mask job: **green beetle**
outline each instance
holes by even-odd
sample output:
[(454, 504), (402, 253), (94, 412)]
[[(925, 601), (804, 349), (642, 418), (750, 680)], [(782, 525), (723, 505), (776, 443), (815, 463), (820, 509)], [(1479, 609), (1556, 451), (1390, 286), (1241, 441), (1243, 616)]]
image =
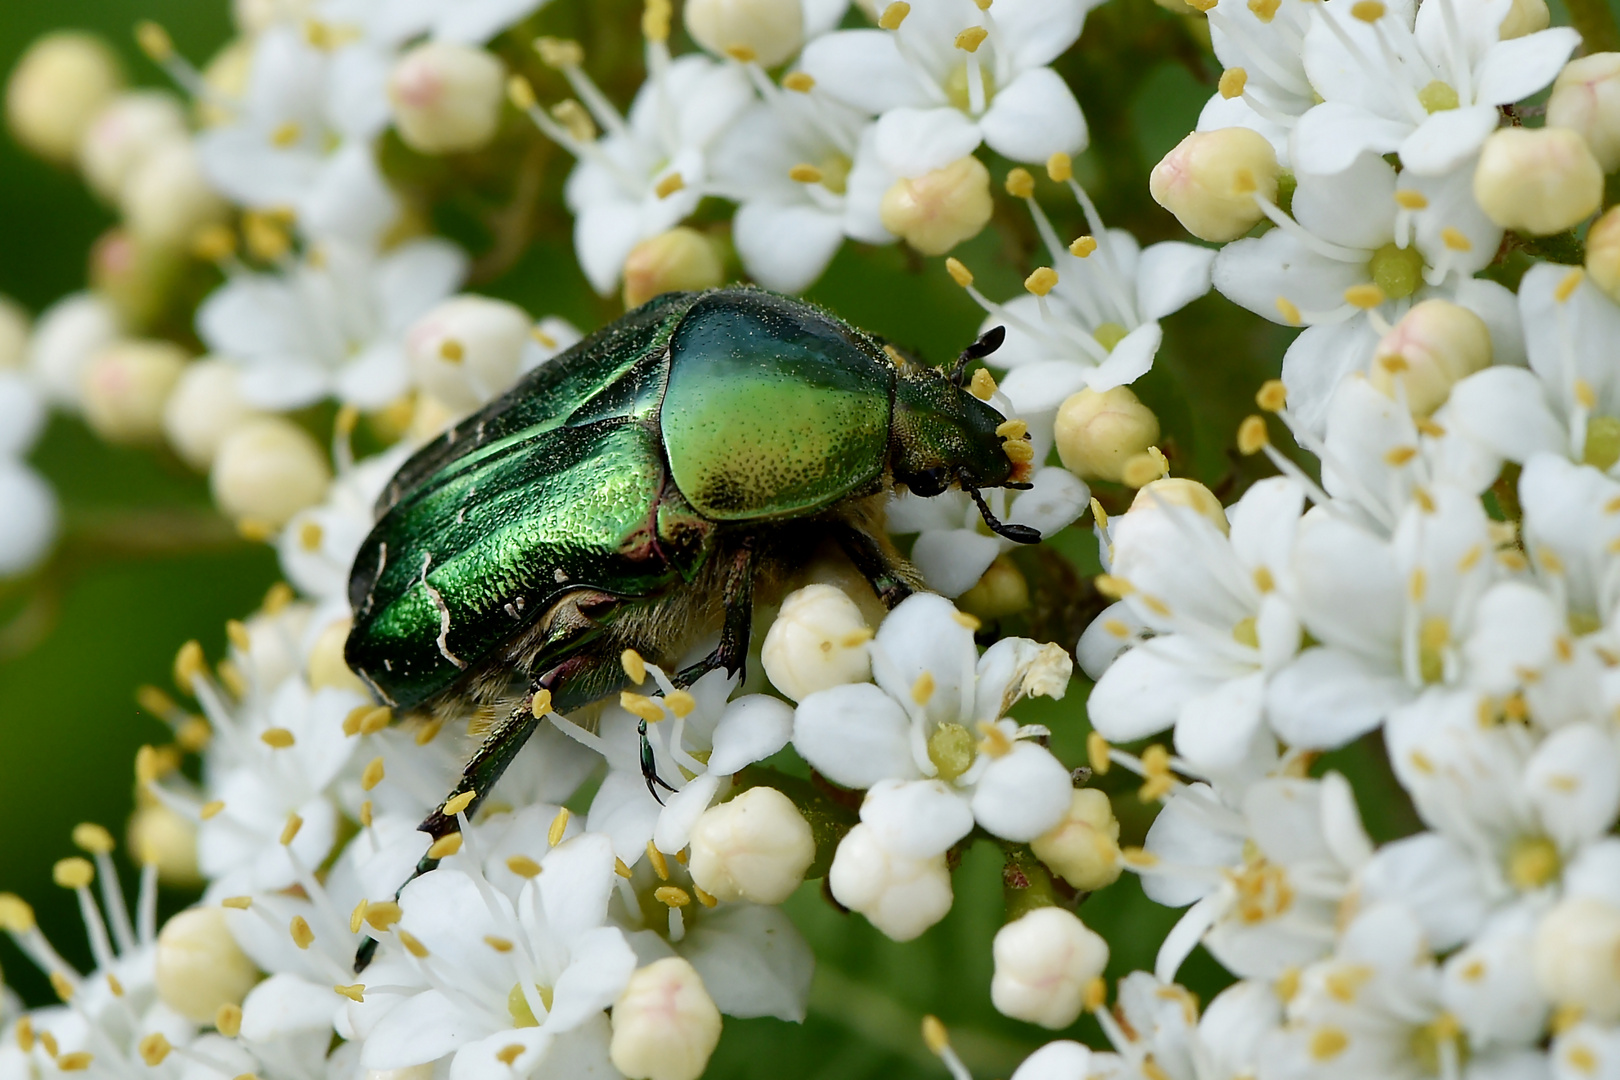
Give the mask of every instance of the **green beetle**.
[[(666, 665), (706, 636), (721, 635), (714, 652), (676, 677), (682, 686), (720, 666), (737, 673), (746, 658), (754, 581), (776, 581), (829, 538), (837, 542), (891, 608), (918, 584), (882, 531), (883, 504), (898, 484), (927, 497), (957, 485), (973, 494), (990, 528), (1018, 542), (1036, 542), (1035, 530), (995, 520), (978, 489), (1022, 485), (1029, 468), (1009, 457), (1006, 418), (962, 387), (964, 366), (1000, 344), (999, 328), (965, 351), (952, 374), (897, 364), (881, 342), (807, 303), (748, 288), (665, 294), (584, 340), (424, 447), (402, 467), (378, 500), (378, 521), (354, 561), (348, 594), (355, 614), (345, 659), (381, 700), (399, 710), (460, 711), (468, 704), (509, 709), (470, 762), (453, 796), (472, 791), (474, 804), (488, 792), (537, 724), (533, 695), (546, 690), (552, 708), (566, 713), (626, 686), (621, 657), (626, 648)], [(456, 820), (437, 811), (421, 828), (437, 838), (457, 829)], [(643, 760), (649, 786), (662, 784), (644, 740)]]

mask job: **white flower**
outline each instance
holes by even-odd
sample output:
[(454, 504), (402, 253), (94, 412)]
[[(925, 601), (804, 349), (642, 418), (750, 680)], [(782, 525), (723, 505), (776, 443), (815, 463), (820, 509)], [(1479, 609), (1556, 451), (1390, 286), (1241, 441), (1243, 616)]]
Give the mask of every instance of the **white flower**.
[(1003, 926), (996, 934), (992, 947), (996, 965), (990, 989), (993, 1003), (1001, 1014), (1053, 1029), (1062, 1029), (1073, 1023), (1083, 1011), (1085, 995), (1108, 962), (1109, 951), (1106, 942), (1064, 907), (1040, 907)]
[(106, 346), (113, 344), (124, 332), (121, 316), (108, 300), (95, 292), (79, 292), (62, 298), (45, 310), (35, 323), (26, 347), (26, 364), (45, 396), (54, 406), (77, 409), (83, 394), (83, 373), (92, 358)]
[(243, 367), (241, 394), (249, 403), (271, 409), (293, 409), (330, 395), (361, 408), (380, 408), (408, 390), (409, 372), (403, 345), (404, 331), (420, 316), (455, 290), (466, 272), (466, 256), (452, 244), (437, 238), (408, 241), (380, 256), (360, 246), (331, 240), (310, 248), (301, 260), (283, 274), (240, 272), (203, 302), (197, 313), (198, 332), (213, 350)]
[(1227, 96), (1228, 82), (1222, 81), (1222, 90), (1211, 97), (1200, 114), (1197, 131), (1210, 131), (1233, 126), (1248, 127), (1268, 138), (1280, 162), (1288, 163), (1289, 137), (1297, 121), (1316, 104), (1316, 96), (1305, 70), (1301, 49), (1313, 16), (1310, 0), (1282, 0), (1275, 4), (1248, 5), (1247, 0), (1221, 0), (1207, 12), (1212, 45), (1217, 57), (1228, 72), (1242, 72), (1237, 92)]
[(871, 827), (860, 823), (841, 840), (828, 873), (828, 888), (840, 904), (860, 913), (889, 938), (901, 942), (914, 939), (945, 916), (953, 903), (951, 878), (943, 853), (913, 859), (887, 850)]
[[(1120, 980), (1116, 1010), (1098, 1009), (1094, 1014), (1118, 1055), (1092, 1055), (1098, 1065), (1121, 1059), (1131, 1070), (1122, 1074), (1131, 1077), (1167, 1076), (1172, 1080), (1235, 1080), (1254, 1076), (1265, 1060), (1262, 1052), (1266, 1038), (1279, 1026), (1282, 1005), (1267, 982), (1241, 981), (1223, 990), (1209, 1004), (1200, 1018), (1197, 998), (1178, 984), (1162, 982), (1146, 972), (1135, 971)], [(1107, 1070), (1083, 1075), (1121, 1075)]]
[(878, 118), (875, 152), (882, 164), (897, 176), (915, 178), (972, 153), (981, 143), (1015, 161), (1043, 162), (1054, 153), (1078, 153), (1088, 143), (1085, 120), (1071, 90), (1048, 65), (1079, 37), (1089, 0), (1006, 0), (994, 13), (965, 0), (943, 0), (913, 6), (896, 30), (840, 30), (812, 41), (801, 56), (802, 66), (829, 95)]
[(277, 541), (282, 573), (302, 594), (322, 602), (341, 602), (346, 611), (349, 571), (356, 553), (375, 522), (374, 508), (384, 488), (405, 461), (412, 447), (403, 444), (342, 469), (320, 504), (300, 510), (289, 519)]
[(1348, 169), (1360, 154), (1398, 152), (1404, 167), (1419, 175), (1437, 176), (1459, 168), (1499, 124), (1497, 106), (1519, 101), (1551, 83), (1581, 38), (1573, 29), (1559, 26), (1501, 42), (1498, 33), (1512, 3), (1502, 0), (1466, 7), (1453, 0), (1421, 5), (1400, 0), (1377, 9), (1355, 8), (1349, 0), (1326, 0), (1304, 38), (1303, 59), (1312, 86), (1324, 101), (1298, 120), (1292, 138), (1295, 166), (1320, 173)]

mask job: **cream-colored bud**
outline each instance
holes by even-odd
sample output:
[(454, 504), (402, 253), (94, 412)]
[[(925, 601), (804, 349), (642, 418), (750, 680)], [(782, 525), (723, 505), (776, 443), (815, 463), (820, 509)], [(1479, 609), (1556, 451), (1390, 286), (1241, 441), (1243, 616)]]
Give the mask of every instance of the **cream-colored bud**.
[(996, 557), (974, 585), (955, 598), (957, 608), (984, 621), (991, 621), (1023, 611), (1029, 606), (1030, 598), (1028, 583), (1020, 569), (1006, 554)]
[(144, 242), (126, 228), (114, 227), (101, 235), (91, 247), (89, 265), (91, 287), (117, 309), (122, 324), (132, 332), (141, 331), (156, 321), (168, 304), (175, 283), (184, 265), (182, 253), (175, 248)]
[(154, 800), (136, 809), (129, 821), (128, 840), (130, 850), (139, 864), (156, 866), (161, 881), (172, 887), (191, 887), (202, 883), (197, 861), (195, 824), (166, 805)]
[(505, 96), (506, 68), (499, 58), (482, 49), (455, 43), (429, 42), (408, 51), (399, 59), (389, 77), (387, 90), (396, 129), (404, 143), (423, 154), (444, 154), (476, 150), (488, 144), (497, 129)]
[(529, 315), (512, 303), (466, 293), (442, 302), (417, 321), (407, 332), (404, 345), (419, 386), (449, 409), (459, 413), (471, 412), (508, 389), (517, 376), (532, 325)]
[(185, 352), (170, 342), (155, 340), (129, 340), (108, 346), (93, 356), (83, 373), (82, 402), (86, 422), (99, 435), (107, 441), (137, 443), (154, 441), (161, 436), (164, 405), (188, 362)]
[(126, 224), (137, 237), (149, 243), (187, 249), (201, 229), (224, 218), (227, 207), (202, 172), (193, 144), (188, 140), (172, 140), (155, 148), (132, 170), (122, 189), (121, 202)]
[(1533, 954), (1536, 979), (1541, 991), (1554, 1004), (1576, 1010), (1598, 1023), (1613, 1023), (1620, 1018), (1620, 908), (1590, 896), (1567, 897), (1543, 915), (1535, 933)]
[(27, 345), (27, 364), (54, 404), (77, 409), (81, 401), (84, 371), (94, 356), (117, 340), (121, 331), (118, 313), (110, 303), (94, 293), (84, 292), (70, 295), (58, 301), (41, 314)]
[(885, 193), (880, 204), (880, 215), (883, 226), (924, 255), (943, 255), (959, 244), (977, 235), (989, 222), (993, 208), (988, 170), (977, 158), (969, 156), (916, 178), (897, 180)]
[(20, 303), (0, 293), (0, 371), (20, 369), (26, 360), (31, 324), (30, 314)]
[(1605, 173), (1620, 170), (1620, 52), (1593, 53), (1569, 62), (1556, 79), (1546, 107), (1546, 126), (1575, 130), (1582, 136)]
[(1060, 459), (1065, 468), (1086, 480), (1122, 481), (1125, 463), (1157, 443), (1161, 432), (1157, 417), (1128, 387), (1120, 386), (1101, 392), (1085, 388), (1067, 398), (1060, 407), (1055, 422), (1055, 441)]
[(211, 1022), (222, 1005), (239, 1005), (260, 977), (256, 966), (239, 948), (227, 925), (225, 911), (217, 905), (187, 909), (169, 919), (158, 936), (153, 975), (158, 996), (168, 1006), (195, 1023)]
[(322, 500), (332, 477), (325, 454), (309, 434), (284, 418), (272, 416), (251, 420), (232, 432), (219, 446), (210, 473), (210, 485), (216, 503), (224, 513), (239, 521), (277, 529), (299, 510)]
[(631, 1080), (695, 1080), (702, 1075), (719, 1040), (723, 1020), (699, 975), (687, 960), (669, 956), (637, 970), (613, 1007), (610, 1058), (614, 1067)]
[(813, 584), (789, 594), (766, 635), (761, 652), (762, 665), (773, 686), (795, 702), (816, 691), (867, 679), (870, 673), (869, 641), (873, 635), (858, 606), (842, 590), (827, 584)]
[(1137, 492), (1129, 509), (1160, 508), (1167, 506), (1183, 507), (1194, 511), (1216, 526), (1223, 533), (1229, 532), (1229, 524), (1220, 501), (1208, 487), (1192, 479), (1167, 477), (1147, 484)]
[(1414, 416), (1427, 416), (1445, 402), (1454, 383), (1490, 364), (1493, 353), (1488, 327), (1476, 313), (1443, 299), (1428, 299), (1414, 306), (1378, 343), (1370, 376), (1371, 384), (1393, 399), (1397, 381), (1404, 386), (1408, 407)]
[(187, 138), (188, 131), (182, 106), (173, 95), (162, 91), (142, 90), (119, 95), (98, 113), (86, 131), (77, 148), (78, 163), (90, 187), (104, 199), (116, 202), (128, 177), (151, 152), (168, 142)]
[(1207, 241), (1224, 242), (1240, 238), (1265, 216), (1255, 196), (1276, 202), (1280, 169), (1273, 147), (1267, 139), (1249, 128), (1232, 127), (1205, 132), (1191, 132), (1152, 169), (1149, 189), (1155, 201), (1171, 212), (1191, 234)]
[(1118, 840), (1120, 828), (1106, 793), (1092, 788), (1083, 788), (1072, 791), (1070, 807), (1063, 821), (1031, 842), (1031, 851), (1075, 890), (1088, 892), (1107, 886), (1117, 880), (1122, 870)]
[(1603, 170), (1580, 134), (1567, 128), (1537, 128), (1510, 127), (1497, 130), (1486, 139), (1473, 179), (1473, 195), (1487, 217), (1500, 227), (1534, 235), (1548, 235), (1574, 227), (1601, 207), (1604, 183)]
[(1058, 907), (1041, 907), (1000, 928), (993, 941), (994, 972), (991, 985), (992, 1003), (1001, 1014), (1056, 1030), (1072, 1024), (1083, 1010), (1087, 988), (1104, 970), (1110, 953), (1106, 942), (1069, 911)]
[(878, 929), (897, 943), (912, 940), (942, 919), (953, 904), (951, 877), (944, 854), (915, 860), (884, 850), (870, 826), (858, 823), (840, 842), (827, 875), (828, 887), (840, 904), (865, 916)]
[(1499, 38), (1504, 41), (1528, 35), (1547, 28), (1550, 23), (1550, 12), (1545, 0), (1513, 0), (1510, 8), (1499, 27)]
[(124, 79), (115, 52), (101, 38), (78, 31), (57, 31), (41, 37), (30, 46), (13, 69), (6, 88), (7, 123), (18, 142), (43, 158), (62, 164), (70, 162), (91, 122), (119, 89)]
[(681, 290), (699, 290), (718, 286), (724, 279), (724, 266), (713, 242), (703, 234), (691, 228), (682, 226), (643, 241), (631, 250), (624, 267), (623, 301), (627, 309), (636, 307), (663, 293)]
[(351, 623), (346, 618), (332, 623), (322, 630), (311, 648), (307, 668), (308, 683), (313, 690), (332, 688), (363, 694), (367, 692), (364, 683), (351, 671), (344, 658), (344, 649)]
[(1585, 267), (1591, 280), (1613, 299), (1620, 300), (1620, 207), (1612, 208), (1597, 219), (1587, 232)]
[(804, 16), (800, 0), (687, 0), (684, 9), (685, 25), (694, 40), (711, 53), (755, 60), (763, 67), (771, 68), (783, 63), (799, 51), (803, 43)]
[(705, 811), (690, 832), (691, 854), (689, 868), (695, 884), (723, 902), (742, 900), (762, 904), (781, 904), (799, 886), (816, 853), (811, 828), (792, 801), (775, 788), (759, 786)]
[(245, 423), (262, 415), (242, 399), (239, 391), (240, 373), (235, 365), (214, 357), (206, 357), (185, 368), (164, 407), (163, 430), (172, 448), (194, 469), (207, 472), (222, 442)]

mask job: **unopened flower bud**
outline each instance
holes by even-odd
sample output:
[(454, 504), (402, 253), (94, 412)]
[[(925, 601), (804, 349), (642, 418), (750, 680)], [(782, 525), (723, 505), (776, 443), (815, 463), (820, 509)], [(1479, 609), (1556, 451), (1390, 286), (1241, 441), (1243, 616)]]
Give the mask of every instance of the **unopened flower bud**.
[(1028, 583), (1019, 567), (1004, 553), (996, 557), (974, 585), (956, 597), (955, 604), (961, 610), (982, 620), (991, 621), (1022, 611), (1029, 606), (1030, 599)]
[(1055, 422), (1055, 441), (1059, 456), (1065, 468), (1086, 480), (1122, 481), (1125, 463), (1157, 443), (1161, 431), (1157, 417), (1128, 387), (1120, 386), (1103, 392), (1085, 388), (1067, 398), (1060, 407)]
[(1394, 397), (1396, 382), (1404, 386), (1408, 408), (1414, 416), (1427, 416), (1447, 400), (1451, 387), (1459, 380), (1489, 365), (1493, 352), (1488, 328), (1481, 318), (1472, 311), (1443, 299), (1428, 299), (1414, 306), (1378, 343), (1369, 382), (1387, 396)]
[(6, 509), (0, 517), (0, 578), (21, 574), (35, 567), (47, 555), (57, 530), (58, 514), (56, 497), (50, 485), (28, 466), (14, 459), (0, 456), (0, 506)]
[(489, 143), (497, 128), (505, 95), (506, 70), (502, 62), (490, 52), (472, 46), (443, 42), (429, 42), (406, 52), (395, 65), (387, 85), (396, 129), (404, 143), (423, 154), (443, 154), (475, 150)]
[(994, 973), (991, 985), (992, 1003), (1001, 1014), (1052, 1029), (1061, 1029), (1073, 1023), (1083, 1011), (1087, 988), (1104, 970), (1110, 953), (1105, 941), (1068, 910), (1058, 907), (1041, 907), (1002, 927), (993, 940)]
[(137, 237), (149, 243), (187, 249), (200, 229), (225, 217), (226, 206), (202, 172), (193, 144), (188, 140), (172, 140), (155, 148), (132, 170), (122, 189), (121, 202), (126, 224)]
[(993, 208), (988, 170), (976, 157), (969, 156), (916, 178), (897, 180), (885, 193), (879, 206), (882, 225), (924, 255), (943, 255), (959, 244), (977, 235), (990, 220)]
[(863, 681), (871, 674), (868, 642), (873, 634), (856, 604), (841, 589), (825, 584), (813, 584), (789, 594), (768, 631), (761, 652), (762, 665), (773, 686), (795, 702), (812, 693), (847, 683)]
[(245, 423), (261, 414), (243, 400), (239, 392), (240, 372), (236, 366), (216, 358), (204, 357), (184, 370), (164, 406), (163, 429), (171, 447), (190, 465), (200, 471), (208, 471), (222, 441)]
[(8, 125), (19, 143), (45, 159), (64, 164), (71, 161), (85, 133), (95, 117), (118, 90), (124, 78), (115, 54), (99, 37), (76, 31), (61, 31), (45, 35), (33, 43), (16, 64), (6, 86), (6, 106)]
[(253, 962), (244, 954), (229, 931), (224, 910), (217, 906), (186, 909), (168, 920), (159, 934), (155, 956), (154, 979), (157, 992), (163, 1003), (193, 1022), (210, 1023), (222, 1005), (239, 1005), (248, 991), (256, 984), (260, 976)]
[(332, 478), (325, 454), (311, 436), (288, 420), (272, 416), (251, 420), (226, 437), (218, 449), (210, 473), (210, 485), (216, 503), (224, 513), (242, 523), (251, 522), (272, 529), (278, 528), (301, 508), (320, 502)]
[(196, 825), (163, 803), (154, 800), (138, 808), (131, 817), (128, 828), (128, 840), (130, 849), (138, 864), (156, 866), (160, 878), (167, 886), (190, 887), (203, 883), (197, 863)]
[(902, 942), (914, 939), (947, 915), (953, 900), (951, 880), (944, 854), (917, 859), (891, 854), (882, 847), (870, 825), (858, 824), (847, 833), (837, 848), (827, 878), (830, 890), (839, 903), (865, 916), (878, 929), (894, 941)]
[(160, 437), (165, 403), (187, 364), (186, 354), (175, 344), (157, 340), (134, 340), (117, 343), (98, 351), (83, 372), (82, 403), (86, 422), (100, 437), (113, 442), (150, 442)]
[(25, 363), (29, 338), (31, 320), (28, 311), (10, 297), (0, 294), (0, 371), (20, 369)]
[(1510, 126), (1493, 132), (1485, 142), (1473, 179), (1473, 195), (1488, 218), (1500, 227), (1534, 235), (1549, 235), (1572, 227), (1600, 209), (1603, 194), (1603, 171), (1581, 134), (1566, 128), (1547, 127), (1535, 129)]
[(307, 678), (311, 690), (330, 688), (363, 694), (367, 692), (365, 685), (350, 669), (344, 658), (344, 649), (351, 624), (347, 618), (332, 623), (322, 630), (311, 648), (307, 668)]
[(1612, 1023), (1620, 1019), (1620, 908), (1590, 896), (1567, 897), (1543, 915), (1535, 935), (1533, 954), (1537, 984), (1548, 999), (1556, 1005), (1578, 1010), (1596, 1022)]
[(1150, 176), (1150, 191), (1155, 201), (1171, 212), (1191, 234), (1205, 240), (1224, 243), (1241, 237), (1265, 216), (1255, 196), (1276, 202), (1280, 169), (1273, 147), (1267, 139), (1249, 128), (1234, 127), (1190, 133), (1155, 166)]
[(1525, 36), (1547, 28), (1550, 23), (1550, 12), (1545, 0), (1513, 0), (1510, 8), (1499, 27), (1499, 38), (1504, 41)]
[(532, 325), (529, 315), (512, 303), (466, 293), (444, 301), (419, 320), (407, 332), (405, 344), (415, 377), (424, 390), (451, 410), (464, 413), (476, 409), (510, 387), (517, 375)]
[(797, 888), (815, 857), (815, 844), (810, 826), (790, 799), (775, 788), (759, 786), (705, 811), (692, 828), (690, 868), (694, 883), (721, 901), (743, 900), (761, 904), (780, 904)]
[(627, 309), (637, 307), (658, 295), (671, 291), (707, 289), (721, 284), (724, 277), (723, 265), (712, 241), (694, 229), (682, 226), (643, 241), (635, 246), (627, 257), (624, 269), (623, 301)]
[(1204, 517), (1224, 533), (1228, 532), (1229, 524), (1220, 501), (1208, 487), (1192, 479), (1167, 477), (1150, 483), (1141, 488), (1133, 499), (1130, 510), (1171, 506), (1189, 509)]
[(102, 234), (93, 245), (90, 252), (90, 281), (92, 288), (117, 309), (122, 325), (132, 331), (140, 331), (154, 322), (168, 303), (173, 285), (183, 265), (181, 254), (176, 249), (144, 242), (124, 228), (116, 227)]
[(116, 340), (120, 332), (119, 316), (113, 306), (95, 293), (84, 292), (70, 295), (52, 305), (39, 318), (27, 347), (27, 364), (55, 405), (78, 408), (82, 396), (83, 374), (93, 356)]
[(803, 43), (804, 16), (800, 0), (688, 0), (684, 7), (685, 24), (694, 41), (711, 53), (754, 60), (767, 69), (779, 65), (798, 52)]
[(1092, 788), (1083, 788), (1072, 791), (1070, 806), (1063, 821), (1031, 842), (1031, 849), (1037, 857), (1074, 889), (1083, 892), (1093, 891), (1113, 883), (1120, 875), (1122, 868), (1118, 844), (1119, 826), (1106, 793)]
[(1546, 126), (1573, 130), (1582, 136), (1605, 173), (1613, 172), (1620, 167), (1620, 52), (1603, 52), (1585, 56), (1569, 62), (1556, 79), (1546, 107)]
[(680, 957), (668, 957), (636, 970), (612, 1010), (612, 1034), (609, 1055), (613, 1065), (630, 1080), (695, 1080), (702, 1075), (718, 1042), (722, 1026), (720, 1014), (693, 965)]
[(1591, 280), (1613, 299), (1620, 300), (1620, 208), (1612, 208), (1596, 220), (1587, 233), (1585, 267)]
[(119, 95), (99, 112), (86, 130), (77, 150), (78, 163), (90, 187), (107, 201), (117, 201), (127, 178), (151, 152), (171, 141), (187, 139), (188, 131), (182, 107), (173, 95), (162, 91), (142, 90)]

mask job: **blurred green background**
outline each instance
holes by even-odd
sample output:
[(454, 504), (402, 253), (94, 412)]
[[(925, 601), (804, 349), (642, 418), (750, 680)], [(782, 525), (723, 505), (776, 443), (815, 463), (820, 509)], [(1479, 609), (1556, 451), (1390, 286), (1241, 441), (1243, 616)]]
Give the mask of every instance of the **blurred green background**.
[[(208, 512), (206, 483), (165, 452), (107, 447), (71, 418), (57, 417), (32, 456), (62, 496), (65, 520), (61, 547), (42, 573), (0, 586), (0, 778), (14, 823), (0, 834), (0, 889), (33, 902), (47, 935), (71, 961), (89, 966), (75, 905), (49, 880), (53, 861), (71, 853), (69, 831), (80, 821), (99, 821), (121, 834), (131, 806), (133, 752), (142, 744), (167, 738), (167, 728), (136, 710), (132, 690), (144, 682), (168, 687), (173, 652), (190, 637), (219, 657), (225, 620), (253, 610), (277, 574), (269, 549), (238, 540)], [(788, 905), (821, 959), (809, 1022), (730, 1021), (711, 1076), (942, 1076), (916, 1028), (924, 1012), (939, 1014), (979, 1076), (1004, 1075), (1049, 1033), (999, 1017), (989, 1005), (990, 939), (1003, 911), (999, 854), (984, 844), (970, 851), (956, 877), (958, 903), (950, 916), (916, 943), (895, 946), (858, 917), (840, 916), (810, 884)], [(1058, 64), (1077, 92), (1092, 130), (1092, 148), (1076, 167), (1109, 224), (1129, 228), (1145, 243), (1184, 236), (1146, 194), (1147, 172), (1192, 126), (1219, 73), (1194, 20), (1168, 13), (1147, 0), (1111, 0), (1089, 17), (1082, 43)], [(1166, 345), (1138, 392), (1160, 413), (1175, 471), (1232, 492), (1249, 482), (1228, 447), (1260, 381), (1275, 374), (1289, 335), (1211, 295), (1168, 321)], [(114, 219), (71, 172), (46, 166), (0, 137), (0, 289), (35, 312), (85, 284), (88, 246)], [(982, 315), (933, 260), (900, 250), (846, 247), (812, 295), (849, 319), (941, 362), (972, 338)], [(139, 18), (167, 26), (181, 52), (201, 63), (231, 34), (227, 0), (62, 0), (46, 5), (0, 0), (0, 69), (7, 70), (36, 35), (61, 26), (99, 31), (123, 54), (133, 83), (161, 85), (163, 80), (133, 47), (130, 30)], [(620, 305), (593, 296), (575, 267), (556, 196), (568, 159), (539, 148), (545, 183), (530, 242), (477, 289), (513, 299), (538, 316), (559, 313), (587, 330), (618, 314)], [(525, 29), (581, 37), (611, 93), (625, 104), (640, 75), (631, 36), (637, 5), (621, 0), (557, 0)], [(1114, 947), (1110, 977), (1147, 967), (1177, 913), (1151, 905), (1128, 875), (1084, 904), (1081, 913)], [(1027, 272), (1045, 262), (1022, 205), (1002, 197), (995, 227), (957, 251), (993, 299), (1016, 295)], [(1370, 742), (1331, 757), (1357, 781), (1369, 827), (1380, 839), (1410, 830), (1410, 814)], [(1054, 728), (1057, 751), (1072, 765), (1084, 761), (1083, 680), (1065, 701), (1019, 711)], [(495, 239), (473, 208), (450, 206), (435, 223), (482, 255)], [(6, 979), (33, 1004), (50, 1000), (50, 989), (7, 940), (0, 943)], [(1062, 235), (1086, 231), (1067, 191), (1040, 179), (1039, 194)], [(1109, 776), (1129, 842), (1139, 842), (1150, 817), (1117, 771)], [(431, 190), (443, 172), (391, 144), (384, 159), (404, 181)], [(1205, 1000), (1225, 982), (1219, 968), (1200, 951), (1182, 973)], [(1058, 543), (1086, 575), (1095, 570), (1089, 533), (1076, 530)], [(1079, 1038), (1102, 1045), (1089, 1018), (1076, 1027)], [(190, 899), (176, 891), (164, 896), (170, 908)]]

